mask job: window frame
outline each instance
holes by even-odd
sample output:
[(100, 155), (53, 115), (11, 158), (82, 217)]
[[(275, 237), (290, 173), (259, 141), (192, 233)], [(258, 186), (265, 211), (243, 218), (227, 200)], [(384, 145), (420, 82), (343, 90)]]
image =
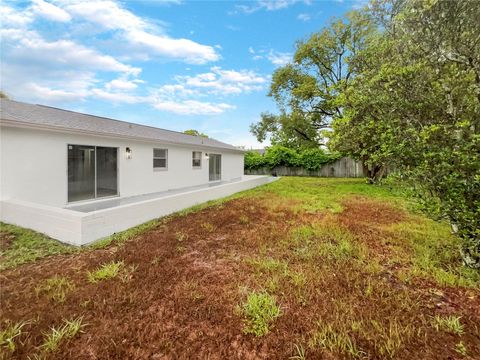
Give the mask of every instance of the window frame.
[[(152, 153), (153, 157), (152, 162), (152, 166), (154, 171), (164, 171), (168, 170), (168, 149), (166, 148), (153, 148)], [(155, 160), (165, 160), (165, 166), (163, 167), (156, 167), (155, 164)], [(155, 150), (161, 150), (165, 151), (165, 157), (161, 157), (155, 156)]]
[[(192, 168), (195, 169), (201, 169), (202, 167), (202, 155), (203, 155), (201, 151), (192, 151)], [(200, 165), (194, 165), (194, 161), (196, 160), (198, 160), (200, 161)], [(195, 153), (196, 153), (200, 154), (199, 158), (195, 158)]]

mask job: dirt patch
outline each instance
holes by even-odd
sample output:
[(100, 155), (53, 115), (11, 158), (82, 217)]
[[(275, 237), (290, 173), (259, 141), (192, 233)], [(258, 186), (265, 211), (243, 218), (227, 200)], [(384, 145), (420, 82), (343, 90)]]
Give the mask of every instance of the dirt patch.
[(340, 217), (346, 224), (367, 224), (376, 226), (389, 225), (405, 220), (407, 214), (402, 210), (396, 209), (389, 203), (358, 196), (351, 197), (343, 203), (344, 209)]
[[(450, 292), (445, 288), (440, 295), (421, 289), (393, 283), (384, 277), (375, 275), (354, 259), (329, 259), (313, 253), (311, 258), (300, 257), (285, 244), (292, 229), (315, 220), (313, 215), (294, 211), (288, 201), (277, 201), (274, 207), (257, 198), (242, 198), (180, 217), (172, 218), (162, 222), (155, 228), (120, 247), (114, 246), (100, 250), (52, 257), (3, 272), (0, 277), (2, 321), (31, 321), (24, 329), (12, 358), (24, 359), (39, 352), (45, 333), (65, 320), (81, 316), (86, 325), (81, 334), (65, 342), (49, 358), (72, 359), (285, 359), (296, 354), (294, 344), (307, 349), (307, 358), (337, 359), (350, 357), (347, 352), (310, 344), (330, 323), (337, 334), (351, 337), (361, 351), (368, 353), (370, 358), (383, 358), (381, 350), (393, 341), (387, 335), (397, 329), (409, 331), (393, 354), (393, 358), (449, 359), (457, 357), (454, 347), (460, 339), (465, 342), (470, 356), (480, 356), (480, 350), (474, 347), (480, 340), (477, 325), (480, 321), (477, 313), (470, 311), (472, 305), (480, 307), (478, 290)], [(337, 222), (351, 231), (356, 236), (380, 236), (378, 228), (404, 219), (404, 214), (376, 201), (358, 197), (346, 201), (344, 213), (325, 217), (325, 221)], [(267, 290), (274, 294), (283, 312), (265, 337), (258, 338), (242, 333), (242, 318), (235, 310), (244, 299), (246, 289)], [(466, 332), (461, 338), (432, 330), (428, 321), (439, 311), (436, 303), (446, 303), (444, 313), (460, 314)], [(76, 286), (67, 294), (65, 303), (57, 303), (35, 292), (36, 286), (54, 275), (67, 276)], [(119, 277), (93, 284), (88, 281), (86, 273), (109, 261), (123, 261), (126, 268), (133, 269), (129, 277)], [(288, 272), (256, 272), (245, 260), (253, 257), (274, 259), (288, 264)], [(368, 242), (373, 253), (381, 250)]]

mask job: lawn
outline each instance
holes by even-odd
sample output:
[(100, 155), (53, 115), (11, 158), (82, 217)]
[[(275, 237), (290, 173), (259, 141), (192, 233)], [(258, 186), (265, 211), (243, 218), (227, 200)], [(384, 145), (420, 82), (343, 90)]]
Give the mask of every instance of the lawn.
[(3, 357), (78, 359), (106, 358), (165, 359), (175, 358), (226, 359), (335, 359), (339, 358), (404, 359), (480, 359), (480, 273), (462, 267), (457, 253), (458, 245), (447, 224), (430, 220), (415, 210), (415, 204), (403, 197), (400, 191), (383, 186), (372, 186), (354, 179), (283, 178), (276, 182), (158, 220), (107, 239), (96, 245), (79, 250), (60, 245), (37, 234), (10, 226), (2, 226), (2, 244), (0, 281), (2, 287), (0, 344)]

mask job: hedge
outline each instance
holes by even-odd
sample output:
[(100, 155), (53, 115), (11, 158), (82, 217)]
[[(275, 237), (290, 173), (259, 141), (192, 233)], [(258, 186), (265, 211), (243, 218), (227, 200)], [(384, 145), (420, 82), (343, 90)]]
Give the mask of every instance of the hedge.
[(277, 145), (268, 147), (263, 155), (254, 151), (247, 151), (245, 154), (244, 168), (249, 170), (267, 167), (271, 169), (277, 166), (298, 167), (302, 167), (310, 171), (318, 170), (323, 165), (338, 160), (341, 156), (338, 154), (334, 154), (328, 153), (319, 148), (313, 149), (305, 149), (300, 151)]

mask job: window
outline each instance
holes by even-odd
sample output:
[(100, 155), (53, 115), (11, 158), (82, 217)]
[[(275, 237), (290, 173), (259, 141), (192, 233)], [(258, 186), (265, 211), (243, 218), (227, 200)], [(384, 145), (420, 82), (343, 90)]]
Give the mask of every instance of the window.
[(192, 154), (192, 166), (195, 168), (200, 168), (201, 166), (201, 160), (202, 152), (193, 151)]
[(167, 169), (168, 161), (168, 150), (166, 149), (160, 149), (154, 148), (153, 151), (153, 168), (156, 169)]

